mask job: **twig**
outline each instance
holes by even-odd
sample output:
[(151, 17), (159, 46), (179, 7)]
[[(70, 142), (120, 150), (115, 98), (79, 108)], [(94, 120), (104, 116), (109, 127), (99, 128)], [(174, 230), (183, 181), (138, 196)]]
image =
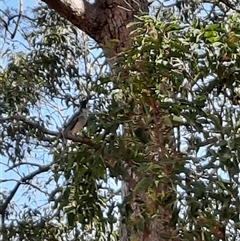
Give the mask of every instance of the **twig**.
[(19, 11), (18, 18), (16, 23), (15, 28), (11, 36), (11, 40), (12, 39), (15, 37), (17, 30), (17, 29), (19, 25), (20, 20), (22, 15), (22, 6), (23, 8), (22, 0), (19, 0)]
[(24, 183), (23, 184), (31, 186), (36, 189), (40, 192), (46, 195), (47, 196), (49, 196), (49, 193), (43, 190), (39, 187), (33, 184), (28, 181)]
[(48, 171), (50, 170), (52, 163), (51, 163), (47, 165), (42, 165), (39, 169), (27, 175), (26, 176), (21, 178), (12, 190), (10, 194), (5, 201), (0, 207), (0, 214), (3, 216), (5, 216), (5, 212), (9, 204), (16, 193), (21, 184), (26, 184), (27, 181), (30, 180), (37, 175)]
[(2, 179), (1, 178), (0, 183), (9, 182), (18, 182), (20, 180), (14, 179)]
[(42, 165), (34, 163), (26, 162), (23, 162), (15, 164), (14, 165), (10, 167), (6, 170), (4, 171), (7, 172), (10, 170), (14, 169), (14, 168), (19, 166), (22, 165), (27, 165), (36, 166), (40, 168)]

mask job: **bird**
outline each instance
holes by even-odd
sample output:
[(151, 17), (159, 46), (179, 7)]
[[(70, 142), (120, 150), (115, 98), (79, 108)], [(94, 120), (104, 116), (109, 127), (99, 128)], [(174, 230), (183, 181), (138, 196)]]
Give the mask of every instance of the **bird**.
[(82, 130), (85, 125), (86, 125), (87, 121), (88, 114), (87, 105), (89, 98), (85, 98), (80, 102), (80, 106), (79, 110), (75, 113), (73, 115), (69, 120), (67, 124), (66, 124), (64, 129), (64, 133), (76, 134), (77, 133), (81, 130)]

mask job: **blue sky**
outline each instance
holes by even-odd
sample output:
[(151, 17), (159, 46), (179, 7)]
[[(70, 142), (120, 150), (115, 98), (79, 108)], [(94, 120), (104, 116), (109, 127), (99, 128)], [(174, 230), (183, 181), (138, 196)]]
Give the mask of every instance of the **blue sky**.
[[(1, 175), (0, 179), (10, 179), (14, 180), (14, 179), (18, 180), (19, 179), (19, 175), (14, 171), (10, 171), (6, 172), (6, 171), (8, 168), (7, 164), (7, 160), (5, 157), (1, 156), (0, 155), (1, 167), (0, 173)], [(5, 10), (7, 6), (9, 8), (19, 9), (19, 1), (17, 0), (8, 0), (4, 1), (0, 1), (0, 9)], [(16, 182), (12, 181), (10, 182), (8, 182), (0, 183), (0, 190), (2, 191), (12, 189)], [(26, 9), (34, 6), (36, 1), (26, 0), (23, 1), (23, 11), (24, 13)], [(7, 43), (1, 39), (0, 40), (0, 49), (3, 53), (7, 47)], [(19, 194), (23, 192), (23, 190), (20, 190), (17, 194), (17, 199), (15, 200), (20, 201), (21, 199), (21, 195)], [(2, 66), (6, 65), (6, 63), (2, 57), (0, 60), (0, 66)], [(3, 16), (3, 13), (0, 13), (1, 17)], [(23, 40), (18, 38), (19, 41)]]
[[(17, 205), (13, 208), (19, 213), (23, 208), (25, 203), (32, 208), (37, 208), (42, 205), (49, 203), (45, 194), (39, 191), (34, 188), (29, 189), (29, 185), (21, 185), (14, 197), (13, 202)], [(0, 156), (1, 169), (0, 172), (0, 179), (5, 180), (12, 180), (10, 181), (0, 183), (0, 190), (4, 193), (12, 190), (20, 178), (19, 173), (22, 176), (26, 175), (37, 168), (30, 165), (22, 165), (21, 167), (15, 168), (9, 171), (8, 162), (7, 157)], [(35, 163), (41, 164), (45, 164), (49, 163), (52, 159), (48, 149), (39, 148), (31, 152), (27, 157), (25, 161)], [(52, 179), (52, 173), (50, 172), (39, 175), (38, 174), (38, 178), (34, 178), (31, 185), (40, 187), (41, 191), (50, 192), (55, 186), (53, 181), (46, 186), (43, 185), (46, 181)], [(37, 6), (36, 1), (28, 0), (23, 0), (23, 14), (30, 8)], [(9, 8), (18, 8), (18, 0), (14, 1), (9, 1), (5, 1), (5, 2)], [(41, 108), (42, 114), (46, 115), (49, 114), (52, 116), (52, 109), (45, 108)], [(65, 119), (60, 120), (58, 119), (59, 115), (56, 114), (54, 120), (55, 118), (57, 126), (61, 126), (64, 120)], [(8, 47), (8, 43), (0, 42), (0, 49), (5, 50), (3, 49)], [(116, 185), (112, 179), (109, 184), (116, 189), (118, 189), (120, 185)], [(73, 109), (63, 112), (64, 116), (68, 116), (72, 114)], [(23, 40), (19, 34), (16, 35), (14, 40), (23, 41)], [(0, 65), (4, 66), (8, 63), (3, 59), (0, 60)], [(0, 2), (1, 9), (5, 9), (6, 5)], [(96, 56), (100, 53), (96, 52)], [(5, 47), (2, 49), (2, 45)], [(61, 178), (59, 182), (61, 184)]]
[[(18, 191), (14, 198), (14, 202), (16, 202), (18, 206), (26, 202), (33, 208), (38, 206), (47, 202), (45, 195), (37, 191), (34, 195), (34, 191), (31, 196), (33, 200), (29, 200), (24, 194), (24, 192), (31, 193), (31, 191), (27, 190), (26, 187), (22, 186)], [(36, 156), (29, 156), (27, 161), (31, 161), (31, 158), (35, 163), (37, 159), (41, 163), (41, 161), (48, 162), (50, 161), (52, 157), (48, 154), (48, 150), (44, 150), (40, 149), (33, 152)], [(10, 171), (6, 172), (7, 166), (2, 165), (1, 175), (1, 179), (19, 179), (19, 175), (14, 171)], [(5, 182), (0, 184), (0, 189), (3, 190), (11, 190), (16, 183), (16, 182), (12, 181), (10, 182)], [(36, 1), (28, 0), (24, 0), (23, 2), (24, 6), (24, 10), (30, 7), (34, 7)], [(7, 3), (9, 7), (16, 7), (17, 9), (18, 0), (12, 1), (14, 0), (9, 0), (5, 2)], [(24, 175), (24, 173), (29, 173), (29, 172), (34, 169), (27, 169), (30, 168), (26, 166), (19, 169), (20, 172)], [(51, 176), (51, 172), (50, 174), (46, 174), (40, 175), (41, 179), (39, 180), (46, 180), (50, 178)], [(51, 184), (47, 187), (41, 187), (43, 191), (49, 192), (49, 190), (53, 184)], [(1, 163), (5, 163), (7, 162), (6, 158), (2, 157), (0, 157), (1, 159)], [(17, 34), (16, 39), (22, 42), (22, 38), (21, 40)], [(4, 65), (3, 61), (5, 60), (1, 60), (0, 64)], [(72, 114), (69, 111), (65, 114)], [(201, 155), (204, 151), (205, 150), (201, 150)], [(38, 185), (38, 182), (33, 184)], [(0, 4), (4, 6), (1, 1)], [(114, 185), (114, 182), (112, 181), (112, 185)], [(120, 187), (116, 185), (116, 188)]]
[[(0, 188), (3, 192), (7, 191), (12, 190), (16, 183), (19, 179), (19, 173), (22, 177), (27, 174), (36, 169), (28, 165), (24, 165), (19, 168), (9, 171), (5, 171), (9, 169), (7, 159), (1, 155), (0, 160), (2, 165), (1, 166), (0, 175), (1, 173), (1, 179), (9, 179), (13, 181), (11, 181), (0, 183)], [(18, 190), (18, 191), (14, 197), (13, 202), (17, 203), (17, 207), (26, 202), (34, 208), (47, 202), (45, 195), (38, 191), (31, 193), (32, 200), (27, 199), (28, 194), (30, 194), (32, 190), (28, 190), (28, 185), (26, 186), (22, 185)], [(40, 148), (34, 150), (26, 159), (26, 161), (45, 164), (51, 160), (53, 156), (49, 156), (48, 151)], [(18, 9), (18, 5), (19, 1), (17, 0), (9, 0), (4, 2), (7, 4), (0, 3), (1, 9), (5, 10), (6, 4), (10, 8)], [(27, 0), (23, 0), (23, 14), (30, 8), (37, 6), (37, 1)], [(48, 180), (51, 176), (51, 174), (45, 174), (38, 175), (39, 180)], [(21, 41), (19, 42), (25, 41), (17, 33), (14, 40)], [(3, 52), (8, 46), (8, 44), (0, 42), (0, 47), (2, 50), (2, 45), (4, 44)], [(51, 186), (52, 185), (48, 185), (48, 187), (41, 187), (42, 190), (48, 192)], [(2, 58), (0, 64), (3, 66), (7, 64)], [(45, 108), (45, 114), (50, 114), (46, 111), (49, 109)], [(39, 185), (39, 183), (31, 183), (35, 185)], [(17, 46), (21, 48), (21, 44)], [(37, 182), (37, 179), (34, 181)]]

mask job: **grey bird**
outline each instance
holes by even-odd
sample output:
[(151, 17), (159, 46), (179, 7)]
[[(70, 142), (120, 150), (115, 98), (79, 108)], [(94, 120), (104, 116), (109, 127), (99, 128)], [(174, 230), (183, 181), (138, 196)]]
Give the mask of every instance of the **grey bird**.
[(87, 105), (89, 98), (85, 98), (84, 100), (80, 102), (80, 107), (78, 111), (73, 115), (65, 126), (64, 131), (64, 133), (68, 133), (75, 134), (81, 130), (82, 130), (85, 125), (86, 125), (87, 121), (88, 114)]

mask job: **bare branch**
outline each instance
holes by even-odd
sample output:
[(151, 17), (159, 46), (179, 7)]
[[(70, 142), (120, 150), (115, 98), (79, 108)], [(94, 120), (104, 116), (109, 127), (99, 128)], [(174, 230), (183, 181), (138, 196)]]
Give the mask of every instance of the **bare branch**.
[(7, 118), (1, 117), (0, 118), (0, 123), (5, 123), (6, 121), (13, 120), (21, 121), (36, 129), (40, 130), (42, 133), (54, 136), (57, 136), (58, 134), (58, 132), (54, 131), (52, 131), (48, 129), (43, 126), (38, 122), (33, 122), (35, 121), (30, 120), (25, 117), (21, 115), (12, 115), (14, 116), (5, 117)]
[(2, 179), (1, 178), (0, 183), (9, 182), (18, 182), (20, 180), (14, 179)]
[(73, 142), (77, 142), (79, 143), (88, 145), (88, 146), (93, 148), (96, 149), (100, 149), (101, 147), (101, 146), (96, 144), (93, 142), (88, 138), (81, 137), (76, 135), (73, 135), (69, 133), (66, 133), (64, 136), (65, 139), (72, 140)]
[(49, 196), (49, 193), (43, 190), (39, 187), (38, 186), (33, 184), (29, 181), (28, 181), (23, 184), (28, 185), (34, 188), (40, 192), (46, 195), (47, 196)]
[(12, 39), (14, 38), (17, 31), (17, 29), (19, 25), (22, 14), (22, 10), (23, 6), (22, 0), (19, 0), (19, 11), (18, 18), (16, 23), (15, 28), (11, 36), (11, 40)]
[(26, 165), (35, 166), (40, 168), (42, 166), (40, 164), (28, 162), (20, 162), (22, 163), (18, 163), (13, 165), (6, 170), (4, 171), (7, 172), (10, 170), (14, 169), (14, 168), (19, 166), (22, 165)]
[[(14, 116), (5, 117), (7, 118), (0, 117), (0, 123), (4, 123), (7, 121), (14, 120), (21, 121), (38, 130), (45, 134), (58, 137), (60, 133), (56, 131), (52, 131), (46, 128), (42, 125), (39, 122), (30, 120), (27, 118), (21, 115), (12, 115)], [(99, 146), (92, 142), (90, 139), (82, 137), (75, 135), (69, 134), (71, 133), (66, 133), (64, 136), (65, 139), (71, 140), (74, 142), (85, 144), (93, 148), (98, 149), (99, 147)]]
[(5, 201), (0, 207), (0, 214), (4, 216), (5, 214), (5, 212), (9, 204), (16, 193), (21, 184), (26, 184), (27, 181), (30, 180), (37, 175), (42, 173), (47, 172), (50, 170), (52, 163), (51, 163), (47, 165), (42, 165), (39, 169), (29, 174), (24, 177), (21, 178), (12, 190), (10, 194)]

